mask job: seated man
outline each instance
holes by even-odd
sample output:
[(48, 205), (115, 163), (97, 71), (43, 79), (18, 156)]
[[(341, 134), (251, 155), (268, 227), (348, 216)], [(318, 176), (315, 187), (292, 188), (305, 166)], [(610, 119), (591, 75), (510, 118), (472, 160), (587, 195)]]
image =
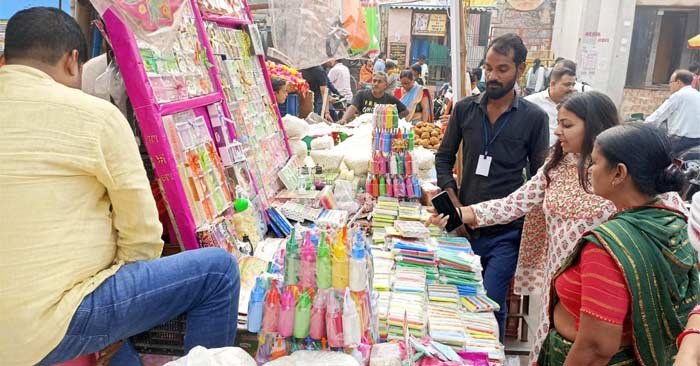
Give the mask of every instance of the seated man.
[(338, 123), (345, 124), (355, 117), (358, 112), (361, 114), (372, 113), (376, 104), (392, 104), (396, 105), (401, 118), (407, 117), (408, 113), (406, 106), (394, 96), (387, 93), (388, 83), (388, 75), (383, 72), (375, 72), (372, 79), (372, 90), (365, 89), (357, 92), (353, 98), (352, 102), (343, 116)]
[[(75, 20), (62, 11), (52, 8), (31, 8), (19, 12), (10, 19), (6, 29), (5, 64), (0, 70), (0, 231), (0, 359), (3, 365), (51, 365), (94, 352), (184, 314), (188, 317), (185, 341), (186, 351), (198, 345), (210, 348), (232, 346), (236, 332), (239, 289), (239, 274), (235, 258), (221, 249), (201, 249), (159, 259), (163, 245), (156, 207), (132, 131), (120, 111), (108, 102), (80, 92), (82, 66), (88, 53), (85, 38)], [(120, 363), (134, 366), (138, 359)]]

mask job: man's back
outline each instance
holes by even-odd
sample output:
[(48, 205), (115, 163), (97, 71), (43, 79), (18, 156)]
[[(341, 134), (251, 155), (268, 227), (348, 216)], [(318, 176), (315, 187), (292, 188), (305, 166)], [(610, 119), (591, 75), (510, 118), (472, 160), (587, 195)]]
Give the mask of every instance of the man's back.
[(338, 63), (332, 67), (328, 74), (328, 77), (330, 81), (346, 99), (348, 103), (352, 100), (351, 78), (349, 69), (341, 63)]
[(63, 337), (74, 312), (84, 297), (115, 272), (122, 263), (157, 257), (162, 249), (160, 238), (161, 228), (152, 198), (148, 199), (149, 185), (130, 129), (120, 112), (109, 103), (56, 83), (50, 76), (36, 69), (24, 66), (8, 65), (0, 69), (0, 215), (0, 269), (0, 330), (0, 359), (11, 364), (33, 364), (41, 361), (42, 353), (55, 347)]
[(653, 114), (648, 117), (646, 121), (657, 125), (666, 120), (668, 123), (668, 135), (689, 138), (700, 138), (700, 92), (694, 89), (690, 86), (685, 86), (673, 94)]

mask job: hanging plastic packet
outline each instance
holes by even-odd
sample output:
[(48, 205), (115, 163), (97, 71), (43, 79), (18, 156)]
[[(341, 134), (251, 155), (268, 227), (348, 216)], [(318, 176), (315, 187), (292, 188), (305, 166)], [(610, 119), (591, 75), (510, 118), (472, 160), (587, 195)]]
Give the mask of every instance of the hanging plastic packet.
[(304, 291), (297, 302), (294, 322), (293, 337), (302, 339), (305, 338), (309, 335), (310, 325), (311, 301), (309, 294), (305, 291)]
[(331, 290), (328, 295), (328, 299), (326, 311), (326, 329), (328, 346), (333, 348), (344, 347), (343, 324), (343, 312), (340, 300), (336, 291)]
[(357, 292), (362, 291), (366, 288), (367, 278), (367, 260), (365, 255), (364, 240), (362, 235), (362, 231), (357, 231), (355, 237), (355, 242), (352, 249), (352, 258), (350, 261), (350, 273), (349, 286), (351, 291)]
[(350, 293), (349, 287), (345, 292), (344, 298), (342, 322), (343, 326), (343, 331), (344, 347), (355, 347), (360, 343), (361, 337), (360, 320), (357, 311), (355, 302), (354, 302)]
[(278, 331), (280, 336), (284, 337), (288, 337), (292, 336), (293, 332), (295, 317), (295, 297), (291, 286), (287, 286), (284, 291), (281, 297), (280, 304), (280, 310)]
[(332, 268), (332, 285), (334, 289), (341, 291), (348, 287), (349, 283), (349, 268), (348, 257), (346, 247), (344, 242), (345, 228), (343, 232), (339, 233), (337, 241), (333, 247)]
[(319, 290), (314, 299), (311, 311), (310, 330), (310, 337), (315, 340), (320, 340), (326, 336), (326, 309), (329, 290)]
[(247, 328), (250, 333), (257, 333), (261, 330), (263, 314), (265, 291), (264, 279), (261, 277), (256, 278), (256, 285), (252, 292), (248, 307)]
[(263, 331), (267, 333), (277, 333), (278, 329), (280, 308), (280, 294), (275, 280), (273, 280), (269, 290), (265, 299), (263, 319)]
[(326, 289), (332, 287), (332, 269), (330, 253), (330, 248), (327, 243), (326, 234), (325, 230), (321, 232), (321, 240), (317, 250), (316, 265), (316, 284), (319, 289)]
[(293, 229), (289, 240), (286, 247), (285, 262), (285, 285), (296, 285), (299, 280), (300, 259), (299, 252), (299, 247), (297, 241), (296, 242), (295, 230)]
[(301, 266), (299, 270), (300, 276), (300, 285), (304, 288), (316, 288), (316, 249), (311, 239), (311, 231), (307, 231), (305, 240), (300, 251), (301, 255)]

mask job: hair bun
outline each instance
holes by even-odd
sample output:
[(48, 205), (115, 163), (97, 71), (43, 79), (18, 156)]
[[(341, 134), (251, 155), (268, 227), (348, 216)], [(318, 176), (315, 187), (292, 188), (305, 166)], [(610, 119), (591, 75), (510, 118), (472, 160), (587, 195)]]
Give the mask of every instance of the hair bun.
[(655, 187), (658, 193), (663, 193), (676, 191), (676, 192), (681, 190), (685, 184), (686, 178), (682, 170), (673, 163), (657, 176), (655, 183)]

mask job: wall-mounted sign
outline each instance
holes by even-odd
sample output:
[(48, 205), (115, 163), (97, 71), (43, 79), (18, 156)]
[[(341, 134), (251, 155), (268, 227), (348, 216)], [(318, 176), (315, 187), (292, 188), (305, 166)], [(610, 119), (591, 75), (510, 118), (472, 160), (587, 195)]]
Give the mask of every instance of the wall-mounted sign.
[(389, 47), (389, 58), (396, 61), (399, 68), (403, 68), (407, 66), (406, 63), (407, 44), (400, 42), (392, 42)]
[(543, 4), (545, 0), (508, 0), (508, 3), (515, 9), (521, 11), (530, 11), (536, 9)]
[(412, 33), (413, 35), (434, 36), (445, 36), (447, 29), (447, 14), (443, 13), (414, 13), (413, 18), (413, 24)]

